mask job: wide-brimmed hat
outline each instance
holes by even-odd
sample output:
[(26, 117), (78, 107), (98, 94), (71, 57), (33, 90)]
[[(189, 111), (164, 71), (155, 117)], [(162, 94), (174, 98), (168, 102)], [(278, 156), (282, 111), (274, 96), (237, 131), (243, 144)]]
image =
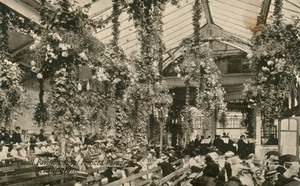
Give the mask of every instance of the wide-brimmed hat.
[(235, 152), (229, 151), (224, 154), (226, 158), (230, 158), (234, 157), (235, 154), (233, 153)]
[(250, 153), (247, 158), (247, 159), (251, 159), (256, 157), (257, 156), (253, 153)]
[(210, 152), (212, 153), (208, 153), (208, 154), (213, 160), (217, 160), (219, 158), (219, 154), (215, 152)]
[(296, 156), (291, 154), (288, 154), (280, 156), (279, 161), (280, 165), (284, 165), (285, 162), (299, 162), (299, 158)]
[(260, 159), (255, 157), (252, 161), (253, 164), (257, 165), (261, 165), (262, 163), (262, 161)]
[(161, 159), (165, 160), (169, 157), (167, 155), (163, 154), (161, 155)]
[(265, 174), (265, 178), (268, 179), (266, 178), (271, 178), (275, 176), (275, 175), (278, 173), (274, 170), (270, 171), (267, 171)]
[(228, 163), (229, 162), (232, 164), (238, 164), (243, 162), (244, 161), (239, 158), (240, 157), (235, 156), (233, 157), (228, 159)]

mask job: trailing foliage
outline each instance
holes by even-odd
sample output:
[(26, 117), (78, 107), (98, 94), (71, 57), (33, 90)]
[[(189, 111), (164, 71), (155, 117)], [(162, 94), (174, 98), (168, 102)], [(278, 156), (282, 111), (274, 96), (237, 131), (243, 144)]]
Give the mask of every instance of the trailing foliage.
[(293, 22), (288, 24), (284, 22), (282, 14), (282, 1), (276, 0), (275, 3), (275, 9), (273, 15), (273, 23), (269, 25), (259, 25), (257, 30), (254, 34), (252, 41), (254, 46), (253, 49), (254, 53), (252, 58), (253, 66), (256, 72), (256, 74), (254, 78), (246, 83), (244, 87), (244, 94), (249, 105), (249, 108), (260, 108), (265, 120), (265, 125), (273, 124), (274, 119), (278, 119), (287, 107), (287, 99), (292, 94), (297, 96), (298, 86), (300, 79), (300, 72), (299, 74), (300, 66), (299, 60), (300, 54), (299, 50), (300, 42), (300, 32), (299, 30), (300, 26), (298, 18), (293, 19)]
[[(186, 39), (182, 42), (182, 46), (185, 50), (182, 55), (184, 56), (177, 62), (175, 69), (179, 74), (179, 76), (183, 76), (187, 89), (187, 94), (189, 94), (189, 86), (196, 86), (196, 107), (207, 117), (216, 117), (215, 122), (219, 118), (225, 113), (226, 107), (224, 100), (224, 89), (220, 82), (220, 72), (213, 58), (211, 49), (200, 38), (200, 29), (201, 7), (200, 0), (196, 0), (193, 9), (194, 13), (193, 18), (194, 34), (193, 38)], [(188, 100), (189, 99), (190, 95), (187, 95)], [(186, 101), (187, 105), (189, 104), (189, 101)]]
[(135, 120), (138, 125), (137, 129), (143, 129), (137, 134), (148, 133), (145, 129), (149, 129), (149, 121), (152, 114), (157, 118), (161, 125), (163, 125), (166, 117), (165, 111), (169, 106), (172, 100), (171, 96), (169, 95), (169, 91), (165, 81), (162, 80), (162, 61), (165, 48), (162, 38), (163, 33), (162, 24), (162, 14), (165, 8), (167, 1), (165, 0), (155, 0), (151, 1), (143, 0), (141, 1), (134, 1), (129, 4), (129, 13), (137, 30), (141, 46), (141, 50), (140, 57), (135, 58), (137, 73), (138, 71), (138, 82), (135, 87), (132, 87), (133, 99), (133, 108), (138, 112), (135, 116)]
[[(23, 89), (20, 83), (22, 78), (22, 72), (17, 63), (12, 62), (12, 58), (9, 53), (9, 44), (8, 40), (9, 36), (8, 31), (12, 23), (16, 23), (15, 20), (20, 18), (16, 16), (10, 11), (11, 10), (0, 2), (0, 10), (1, 8), (0, 17), (0, 122), (4, 122), (7, 126), (11, 123), (14, 114), (16, 114), (20, 105), (20, 100), (22, 95)], [(15, 28), (18, 28), (19, 24), (15, 24)]]

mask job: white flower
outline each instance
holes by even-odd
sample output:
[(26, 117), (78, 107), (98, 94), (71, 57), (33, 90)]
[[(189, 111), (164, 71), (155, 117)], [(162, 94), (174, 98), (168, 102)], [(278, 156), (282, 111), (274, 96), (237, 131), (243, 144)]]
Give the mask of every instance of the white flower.
[(32, 72), (36, 73), (37, 72), (37, 68), (36, 67), (32, 67), (31, 70)]
[(270, 66), (274, 64), (274, 62), (270, 60), (266, 63)]
[(263, 77), (262, 76), (261, 81), (265, 82), (263, 81), (267, 81), (267, 77)]
[(31, 62), (31, 66), (35, 66), (36, 64), (36, 62), (32, 60)]
[(262, 69), (262, 71), (269, 71), (269, 69), (268, 68), (263, 66)]
[(52, 50), (53, 52), (53, 50), (49, 44), (48, 43), (46, 47), (47, 51), (51, 52)]
[(85, 53), (86, 52), (82, 52), (78, 55), (84, 60), (88, 60), (88, 58)]
[(34, 50), (36, 48), (36, 44), (35, 46), (34, 44), (30, 46), (29, 49), (30, 50)]
[(59, 49), (60, 48), (64, 51), (65, 51), (69, 49), (71, 47), (67, 44), (60, 43), (59, 45)]
[(253, 99), (249, 99), (249, 102), (254, 103), (255, 101)]
[(37, 76), (38, 79), (42, 79), (43, 77), (44, 76), (40, 73), (38, 73)]
[(82, 89), (82, 84), (81, 86), (80, 81), (77, 86), (77, 88), (80, 92)]
[(68, 56), (68, 52), (67, 51), (63, 51), (62, 53), (62, 57), (67, 57)]
[(158, 61), (154, 61), (153, 63), (153, 67), (157, 67), (158, 65)]
[(264, 56), (267, 56), (268, 54), (267, 50), (266, 52), (265, 50), (263, 53)]
[(12, 65), (10, 69), (13, 73), (14, 72), (18, 70), (16, 66), (14, 65), (13, 66)]
[(116, 84), (122, 80), (118, 78), (116, 78), (115, 80), (114, 78), (113, 84)]
[(59, 41), (62, 41), (62, 39), (58, 33), (54, 33), (52, 36), (53, 38)]
[(52, 57), (50, 58), (57, 59), (58, 56), (52, 52), (51, 52), (48, 54)]

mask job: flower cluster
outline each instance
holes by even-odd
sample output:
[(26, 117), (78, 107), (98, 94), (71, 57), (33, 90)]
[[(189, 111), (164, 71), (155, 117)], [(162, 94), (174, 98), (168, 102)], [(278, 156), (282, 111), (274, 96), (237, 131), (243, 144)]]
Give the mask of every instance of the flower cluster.
[(116, 51), (112, 45), (107, 45), (105, 48), (104, 52), (100, 55), (98, 64), (94, 66), (95, 71), (96, 69), (96, 75), (92, 78), (96, 79), (101, 82), (109, 81), (113, 84), (117, 84), (122, 81), (127, 84), (129, 84), (135, 72), (130, 61), (120, 49), (118, 49), (116, 53)]
[(293, 23), (289, 24), (286, 24), (281, 21), (275, 20), (273, 24), (269, 25), (260, 25), (257, 30), (252, 39), (254, 45), (253, 50), (253, 55), (251, 59), (253, 66), (256, 71), (256, 76), (245, 84), (243, 92), (249, 108), (253, 108), (260, 107), (266, 119), (270, 121), (279, 117), (287, 107), (286, 102), (291, 92), (295, 90), (299, 83), (299, 74), (300, 64), (298, 61), (300, 54), (298, 47), (300, 43), (300, 38), (296, 36), (300, 34), (299, 28), (300, 29), (299, 19), (295, 19)]
[[(220, 72), (211, 55), (211, 52), (207, 45), (202, 45), (201, 48), (192, 46), (191, 42), (187, 40), (183, 42), (186, 49), (183, 55), (183, 61), (179, 61), (177, 67), (177, 72), (185, 79), (187, 83), (197, 88), (197, 96), (196, 100), (197, 108), (203, 112), (206, 116), (210, 116), (214, 110), (218, 112), (219, 116), (226, 111), (226, 106), (224, 100), (224, 93), (225, 91), (220, 82)], [(195, 52), (200, 55), (195, 59)]]

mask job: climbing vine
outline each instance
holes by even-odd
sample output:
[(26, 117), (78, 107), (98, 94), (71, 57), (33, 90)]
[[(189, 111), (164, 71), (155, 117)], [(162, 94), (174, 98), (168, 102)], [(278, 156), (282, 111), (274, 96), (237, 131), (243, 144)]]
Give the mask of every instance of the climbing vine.
[(179, 61), (177, 61), (176, 70), (185, 80), (187, 90), (189, 90), (189, 86), (194, 85), (196, 88), (196, 107), (207, 117), (214, 117), (216, 121), (221, 118), (224, 114), (226, 110), (226, 106), (224, 100), (224, 89), (220, 82), (220, 72), (217, 66), (214, 61), (211, 50), (205, 42), (201, 40), (200, 35), (200, 21), (202, 8), (199, 0), (195, 0), (193, 11), (194, 11), (193, 18), (194, 34), (193, 38), (188, 38), (183, 41), (181, 46), (185, 48), (182, 59)]
[(18, 108), (20, 105), (20, 101), (23, 91), (23, 87), (21, 86), (22, 72), (17, 63), (13, 62), (12, 58), (9, 53), (9, 44), (8, 40), (9, 36), (8, 31), (10, 27), (11, 22), (14, 20), (15, 16), (11, 13), (10, 9), (1, 3), (0, 4), (0, 10), (1, 8), (0, 17), (0, 122), (4, 122), (8, 128), (12, 120), (15, 113), (17, 113)]
[[(151, 1), (144, 0), (140, 1), (135, 1), (129, 4), (129, 13), (137, 30), (138, 36), (140, 41), (141, 49), (140, 57), (133, 59), (136, 63), (136, 67), (138, 74), (138, 81), (137, 86), (133, 87), (132, 91), (133, 95), (133, 109), (138, 112), (135, 116), (136, 121), (140, 126), (136, 128), (145, 129), (149, 129), (148, 123), (151, 115), (154, 115), (160, 123), (161, 126), (164, 121), (165, 116), (166, 118), (167, 109), (172, 101), (172, 97), (169, 95), (169, 91), (166, 82), (162, 78), (162, 56), (165, 50), (165, 47), (162, 38), (163, 33), (162, 22), (162, 14), (165, 8), (167, 1), (165, 0), (155, 0)], [(143, 130), (138, 133), (147, 133), (147, 130)]]
[(279, 118), (288, 106), (288, 97), (292, 94), (297, 95), (297, 87), (300, 81), (300, 76), (299, 71), (300, 67), (298, 59), (299, 59), (300, 55), (298, 48), (300, 43), (299, 18), (294, 18), (292, 23), (286, 24), (283, 19), (282, 12), (283, 1), (277, 0), (275, 2), (275, 7), (272, 19), (273, 19), (273, 23), (269, 25), (260, 24), (252, 39), (253, 45), (253, 56), (251, 59), (253, 62), (253, 67), (256, 72), (256, 76), (245, 84), (244, 89), (244, 94), (249, 107), (254, 109), (259, 108), (261, 110), (265, 125), (272, 125), (275, 118)]

